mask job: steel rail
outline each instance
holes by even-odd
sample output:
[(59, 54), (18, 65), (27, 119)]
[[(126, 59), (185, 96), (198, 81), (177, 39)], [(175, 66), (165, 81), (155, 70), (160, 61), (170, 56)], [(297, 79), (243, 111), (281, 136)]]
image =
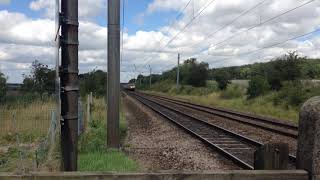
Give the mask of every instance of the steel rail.
[[(208, 113), (214, 115), (229, 119), (235, 121), (255, 127), (256, 127), (279, 134), (297, 139), (298, 135), (298, 127), (293, 125), (284, 123), (278, 122), (274, 119), (273, 119), (257, 116), (247, 114), (224, 109), (205, 106), (188, 102), (169, 98), (161, 96), (148, 94), (143, 93), (143, 94), (156, 98), (162, 99), (172, 103), (187, 107), (192, 108), (196, 110)], [(283, 128), (287, 128), (289, 130), (294, 131), (296, 132), (288, 132), (284, 130), (280, 130), (276, 128), (268, 127), (241, 119), (238, 118), (238, 117), (247, 119), (255, 121), (269, 125), (276, 126)], [(225, 113), (226, 114), (221, 114), (221, 113)], [(237, 117), (232, 117), (232, 116), (236, 116)]]
[[(195, 122), (197, 122), (209, 127), (212, 128), (216, 129), (221, 132), (236, 139), (241, 142), (247, 144), (248, 146), (252, 146), (256, 148), (260, 147), (264, 144), (262, 143), (254, 140), (243, 136), (239, 134), (235, 133), (216, 125), (207, 122), (193, 116), (184, 113), (180, 111), (162, 104), (160, 103), (137, 94), (130, 92), (132, 93), (127, 93), (131, 96), (136, 99), (143, 104), (162, 116), (178, 125), (188, 132), (195, 136), (205, 143), (219, 152), (239, 166), (245, 169), (254, 169), (253, 166), (244, 161), (232, 154), (226, 150), (214, 144), (184, 125), (178, 122), (171, 117), (162, 112), (158, 109), (147, 103), (146, 101), (148, 101), (169, 110), (175, 112), (175, 113), (193, 120)], [(294, 164), (296, 160), (296, 157), (289, 155), (289, 157), (290, 163)]]

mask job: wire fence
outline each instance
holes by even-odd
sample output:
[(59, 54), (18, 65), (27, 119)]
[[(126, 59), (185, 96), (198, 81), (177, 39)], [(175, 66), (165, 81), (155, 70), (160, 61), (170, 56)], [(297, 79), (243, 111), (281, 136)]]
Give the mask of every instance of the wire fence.
[[(46, 103), (33, 103), (29, 105), (24, 106), (10, 107), (0, 108), (0, 135), (5, 135), (5, 134), (17, 132), (22, 133), (39, 133), (46, 134), (48, 131), (52, 123), (52, 119), (57, 117), (56, 110), (54, 103), (50, 102)], [(79, 100), (79, 120), (78, 124), (79, 128), (79, 135), (83, 131), (84, 121), (83, 123), (84, 115), (84, 109), (82, 104)]]
[(16, 131), (20, 133), (47, 133), (50, 126), (52, 112), (55, 108), (54, 103), (50, 102), (44, 103), (36, 102), (38, 103), (32, 103), (28, 105), (19, 106), (21, 105), (10, 107), (11, 106), (4, 107), (0, 109), (0, 135), (2, 135), (15, 132)]

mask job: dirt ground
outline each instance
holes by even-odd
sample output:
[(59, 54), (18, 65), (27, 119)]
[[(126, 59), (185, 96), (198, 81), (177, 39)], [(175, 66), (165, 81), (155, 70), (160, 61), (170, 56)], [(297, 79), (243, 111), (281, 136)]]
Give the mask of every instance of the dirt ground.
[(233, 163), (204, 145), (201, 141), (188, 134), (183, 130), (179, 128), (167, 120), (157, 115), (152, 111), (130, 97), (126, 96), (123, 100), (126, 114), (126, 118), (128, 122), (128, 133), (124, 145), (124, 151), (140, 165), (141, 170), (148, 171), (177, 170), (190, 170), (194, 171), (209, 170), (219, 170), (240, 169), (236, 166)]

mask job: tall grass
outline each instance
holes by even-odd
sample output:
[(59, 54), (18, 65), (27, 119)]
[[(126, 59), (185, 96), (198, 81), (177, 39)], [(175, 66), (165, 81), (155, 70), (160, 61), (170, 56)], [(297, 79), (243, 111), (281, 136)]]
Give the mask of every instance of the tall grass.
[[(138, 165), (124, 154), (122, 152), (111, 150), (107, 150), (107, 146), (106, 144), (107, 140), (106, 119), (106, 106), (104, 98), (93, 99), (92, 119), (88, 126), (87, 131), (80, 137), (79, 146), (79, 158), (78, 165), (80, 171), (116, 171), (121, 172), (134, 171), (138, 169)], [(122, 138), (125, 136), (127, 127), (127, 122), (126, 122), (124, 113), (121, 109), (120, 120), (120, 134)]]
[(252, 100), (249, 100), (245, 97), (241, 97), (229, 99), (222, 98), (220, 92), (215, 92), (208, 95), (203, 96), (191, 95), (171, 95), (171, 96), (179, 98), (186, 100), (190, 102), (197, 103), (210, 106), (215, 106), (227, 108), (245, 112), (249, 112), (254, 114), (263, 115), (270, 117), (277, 118), (290, 121), (297, 123), (298, 121), (298, 108), (289, 107), (285, 108), (281, 106), (275, 106), (270, 99), (272, 95), (261, 96)]
[(15, 132), (24, 133), (47, 133), (50, 125), (51, 115), (53, 109), (55, 109), (55, 105), (54, 100), (50, 98), (42, 99), (43, 100), (37, 99), (26, 103), (22, 101), (17, 101), (13, 103), (4, 104), (0, 105), (0, 134), (2, 135)]
[(208, 81), (206, 87), (197, 88), (189, 86), (181, 86), (179, 90), (176, 89), (175, 85), (171, 84), (166, 85), (164, 84), (160, 85), (163, 86), (170, 87), (170, 89), (165, 92), (161, 91), (164, 89), (157, 90), (156, 84), (152, 89), (146, 92), (148, 92), (180, 98), (188, 101), (205, 105), (223, 107), (254, 114), (263, 115), (275, 118), (291, 121), (297, 123), (298, 121), (298, 115), (299, 107), (295, 106), (291, 106), (280, 104), (274, 103), (274, 99), (279, 96), (277, 92), (270, 93), (253, 99), (248, 100), (246, 95), (246, 91), (245, 87), (235, 84), (230, 84), (225, 91), (219, 91), (215, 82), (213, 81)]

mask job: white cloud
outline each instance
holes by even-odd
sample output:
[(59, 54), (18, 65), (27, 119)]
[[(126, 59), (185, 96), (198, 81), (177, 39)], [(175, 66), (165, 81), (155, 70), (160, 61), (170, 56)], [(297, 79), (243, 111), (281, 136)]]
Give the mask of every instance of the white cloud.
[[(319, 33), (306, 41), (296, 40), (267, 49), (245, 56), (240, 56), (241, 54), (274, 44), (296, 36), (319, 28), (320, 6), (319, 1), (315, 1), (311, 4), (291, 12), (259, 27), (254, 28), (247, 32), (241, 33), (247, 29), (308, 1), (306, 0), (269, 0), (231, 25), (208, 38), (207, 36), (229, 23), (236, 17), (261, 1), (253, 0), (216, 1), (197, 19), (173, 41), (165, 47), (168, 41), (178, 33), (190, 20), (201, 8), (211, 0), (194, 1), (194, 7), (190, 5), (179, 20), (170, 28), (166, 26), (150, 31), (139, 30), (133, 34), (124, 33), (124, 53), (122, 64), (123, 75), (122, 80), (127, 80), (133, 77), (133, 64), (137, 66), (139, 72), (148, 73), (147, 64), (151, 65), (154, 72), (164, 71), (175, 65), (178, 51), (182, 54), (182, 59), (197, 57), (202, 61), (209, 62), (211, 67), (216, 67), (232, 65), (238, 65), (256, 62), (263, 62), (292, 50), (298, 50), (300, 54), (315, 58), (320, 56), (320, 40)], [(54, 26), (52, 1), (44, 0), (35, 0), (29, 5), (32, 10), (45, 10), (46, 16), (40, 19), (27, 18), (24, 14), (5, 11), (0, 11), (0, 28), (0, 61), (3, 69), (24, 68), (31, 63), (34, 59), (38, 59), (53, 66), (53, 50), (52, 46), (54, 35), (53, 28)], [(99, 25), (89, 19), (103, 13), (105, 9), (105, 2), (98, 0), (89, 1), (79, 0), (80, 25), (79, 30), (80, 52), (79, 50), (80, 71), (85, 72), (91, 70), (95, 67), (106, 69), (107, 49), (107, 28)], [(154, 0), (143, 13), (142, 24), (144, 18), (148, 18), (151, 13), (160, 12), (179, 11), (189, 0)], [(18, 76), (14, 74), (10, 79), (14, 81)], [(218, 43), (233, 37), (222, 43)]]
[[(106, 15), (106, 1), (102, 0), (79, 0), (79, 18), (82, 19), (89, 19), (100, 14), (101, 13), (105, 12)], [(33, 0), (29, 5), (30, 9), (37, 11), (44, 9), (45, 11), (45, 16), (49, 18), (54, 18), (55, 16), (55, 1), (53, 0)]]

